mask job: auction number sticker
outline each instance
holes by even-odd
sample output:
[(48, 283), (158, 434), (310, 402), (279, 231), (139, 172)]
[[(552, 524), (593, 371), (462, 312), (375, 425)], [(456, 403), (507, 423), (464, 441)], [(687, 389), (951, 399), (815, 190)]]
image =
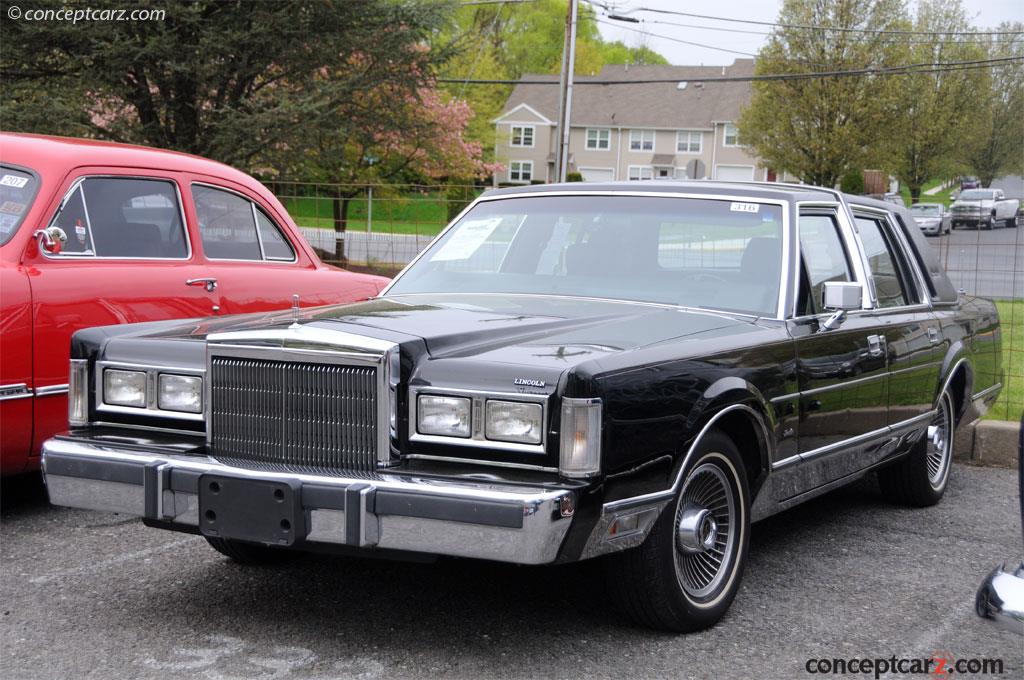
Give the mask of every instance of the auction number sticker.
[(23, 177), (15, 175), (4, 175), (0, 180), (0, 185), (18, 188), (23, 188), (28, 183), (29, 179), (28, 177)]
[(752, 203), (732, 202), (730, 206), (730, 210), (735, 212), (758, 213), (760, 206), (756, 203)]

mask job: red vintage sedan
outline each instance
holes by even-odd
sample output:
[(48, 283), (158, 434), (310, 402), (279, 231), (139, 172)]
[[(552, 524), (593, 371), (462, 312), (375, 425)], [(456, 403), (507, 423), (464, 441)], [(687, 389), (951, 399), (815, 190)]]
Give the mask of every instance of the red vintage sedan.
[(375, 296), (387, 282), (385, 278), (343, 271), (320, 262), (278, 200), (254, 178), (225, 165), (199, 157), (164, 150), (85, 140), (0, 133), (0, 472), (5, 476), (38, 468), (41, 442), (66, 427), (70, 335), (83, 327), (286, 309), (297, 294), (302, 307), (358, 301)]

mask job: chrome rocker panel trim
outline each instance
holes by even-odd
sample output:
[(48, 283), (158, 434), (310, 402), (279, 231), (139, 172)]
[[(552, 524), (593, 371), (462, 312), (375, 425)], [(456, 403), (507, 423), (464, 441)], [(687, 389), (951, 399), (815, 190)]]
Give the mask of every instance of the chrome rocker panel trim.
[[(265, 480), (298, 482), (302, 489), (302, 506), (307, 515), (307, 542), (447, 555), (525, 564), (553, 563), (573, 520), (560, 515), (564, 499), (574, 501), (570, 490), (533, 488), (478, 481), (448, 480), (385, 472), (372, 479), (284, 472), (265, 472), (227, 466), (205, 456), (164, 455), (58, 437), (43, 444), (42, 467), (51, 503), (55, 505), (135, 515), (189, 531), (198, 527), (198, 479), (206, 473)], [(356, 516), (348, 510), (357, 507)]]

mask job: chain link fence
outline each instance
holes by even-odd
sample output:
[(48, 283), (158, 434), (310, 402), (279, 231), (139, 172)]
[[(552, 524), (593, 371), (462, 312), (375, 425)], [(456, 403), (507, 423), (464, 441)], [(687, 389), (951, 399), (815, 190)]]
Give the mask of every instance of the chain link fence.
[[(457, 214), (486, 188), (478, 185), (362, 185), (279, 181), (270, 185), (312, 245), (326, 262), (359, 270), (393, 275), (413, 259)], [(996, 299), (1002, 327), (1003, 366), (1006, 375), (1002, 395), (988, 417), (1018, 421), (1024, 411), (1024, 217), (1017, 228), (1000, 225), (992, 229), (957, 229), (946, 235), (928, 238), (955, 286), (967, 293)]]

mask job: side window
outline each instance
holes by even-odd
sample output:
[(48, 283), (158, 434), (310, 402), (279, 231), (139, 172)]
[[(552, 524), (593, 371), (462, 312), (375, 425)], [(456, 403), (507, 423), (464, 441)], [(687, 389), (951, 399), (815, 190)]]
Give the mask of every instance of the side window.
[(249, 260), (294, 260), (295, 253), (287, 239), (270, 218), (251, 201), (231, 192), (203, 185), (193, 185), (192, 189), (204, 252), (210, 259)]
[(188, 257), (188, 247), (176, 190), (170, 181), (128, 178), (88, 178), (81, 182), (65, 200), (50, 224), (61, 228), (68, 237), (61, 252), (68, 255), (135, 258), (182, 259)]
[(901, 269), (899, 256), (885, 227), (879, 218), (855, 215), (855, 220), (859, 230), (862, 245), (868, 260), (870, 272), (879, 306), (885, 308), (903, 306), (910, 304), (912, 292), (908, 287), (904, 274)]
[(275, 223), (258, 207), (255, 212), (259, 236), (263, 245), (265, 259), (272, 260), (283, 260), (290, 261), (295, 258), (295, 254), (290, 244)]
[(847, 255), (840, 236), (835, 214), (801, 214), (799, 219), (800, 241), (802, 269), (798, 315), (815, 314), (822, 312), (822, 296), (825, 283), (831, 281), (853, 281)]

